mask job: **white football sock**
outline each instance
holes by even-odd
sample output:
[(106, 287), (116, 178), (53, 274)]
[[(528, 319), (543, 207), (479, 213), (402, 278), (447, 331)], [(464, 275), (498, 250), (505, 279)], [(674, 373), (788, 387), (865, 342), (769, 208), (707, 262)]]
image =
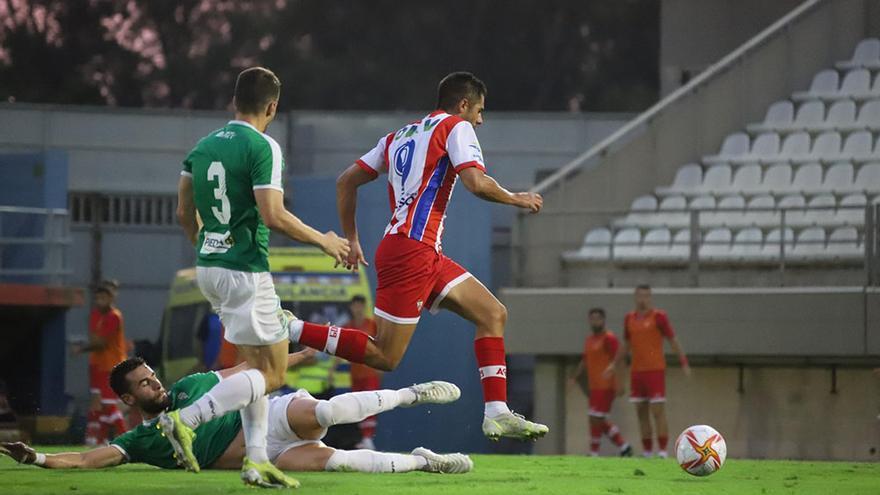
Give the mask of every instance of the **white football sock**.
[(427, 466), (427, 460), (422, 457), (413, 455), (379, 452), (368, 450), (354, 450), (350, 451), (336, 450), (328, 460), (325, 467), (325, 471), (353, 471), (371, 473), (400, 473), (421, 470)]
[(401, 393), (396, 390), (377, 390), (373, 391), (353, 392), (335, 396), (328, 400), (320, 400), (315, 409), (316, 419), (321, 426), (326, 428), (334, 425), (356, 423), (366, 418), (398, 407), (401, 402)]
[(493, 418), (498, 416), (502, 414), (511, 413), (505, 401), (490, 401), (485, 403), (485, 415), (488, 417)]
[(194, 429), (203, 423), (221, 416), (231, 411), (240, 410), (257, 399), (265, 395), (266, 389), (265, 378), (259, 370), (249, 369), (237, 373), (221, 381), (207, 393), (190, 405), (180, 410), (180, 419), (188, 426)]
[(267, 396), (263, 396), (239, 411), (242, 421), (242, 429), (245, 437), (246, 455), (250, 460), (256, 463), (261, 463), (269, 461), (267, 453), (268, 415), (269, 405), (269, 400)]

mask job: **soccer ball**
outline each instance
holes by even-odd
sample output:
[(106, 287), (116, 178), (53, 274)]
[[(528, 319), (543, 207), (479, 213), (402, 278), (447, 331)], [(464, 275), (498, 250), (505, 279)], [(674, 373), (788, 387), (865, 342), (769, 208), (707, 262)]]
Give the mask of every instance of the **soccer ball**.
[(682, 469), (693, 476), (708, 476), (721, 468), (726, 458), (727, 450), (725, 441), (719, 432), (707, 425), (695, 425), (687, 428), (680, 434), (675, 443), (675, 451), (677, 460)]

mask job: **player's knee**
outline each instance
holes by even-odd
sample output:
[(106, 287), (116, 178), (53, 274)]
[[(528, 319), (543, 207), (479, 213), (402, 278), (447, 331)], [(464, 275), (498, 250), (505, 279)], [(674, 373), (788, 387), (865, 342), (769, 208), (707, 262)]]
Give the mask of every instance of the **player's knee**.
[(266, 394), (273, 392), (277, 390), (283, 386), (285, 382), (285, 374), (284, 370), (270, 370), (267, 372), (263, 372), (265, 380), (266, 386)]
[(491, 307), (487, 312), (486, 317), (486, 327), (489, 329), (493, 336), (499, 336), (503, 335), (503, 330), (507, 321), (508, 313), (507, 308), (499, 302)]

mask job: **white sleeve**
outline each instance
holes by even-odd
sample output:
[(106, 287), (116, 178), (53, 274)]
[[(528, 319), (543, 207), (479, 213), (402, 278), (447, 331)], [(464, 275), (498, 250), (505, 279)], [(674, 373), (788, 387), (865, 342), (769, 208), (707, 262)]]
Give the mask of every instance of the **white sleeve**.
[(486, 168), (484, 162), (480, 145), (472, 125), (466, 121), (462, 121), (455, 125), (447, 138), (446, 149), (456, 173), (470, 167), (476, 167), (485, 172)]
[(386, 157), (386, 144), (388, 140), (388, 136), (387, 135), (380, 138), (376, 146), (357, 160), (356, 164), (361, 168), (372, 175), (376, 175), (387, 170)]

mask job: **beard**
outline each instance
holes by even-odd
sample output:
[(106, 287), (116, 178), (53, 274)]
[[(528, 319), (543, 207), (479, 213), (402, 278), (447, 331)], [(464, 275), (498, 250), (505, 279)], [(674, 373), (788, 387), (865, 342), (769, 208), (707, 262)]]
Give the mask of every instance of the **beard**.
[(154, 401), (146, 402), (139, 405), (140, 409), (149, 414), (158, 414), (163, 412), (171, 407), (171, 400), (169, 395), (165, 395), (164, 399), (158, 399)]

